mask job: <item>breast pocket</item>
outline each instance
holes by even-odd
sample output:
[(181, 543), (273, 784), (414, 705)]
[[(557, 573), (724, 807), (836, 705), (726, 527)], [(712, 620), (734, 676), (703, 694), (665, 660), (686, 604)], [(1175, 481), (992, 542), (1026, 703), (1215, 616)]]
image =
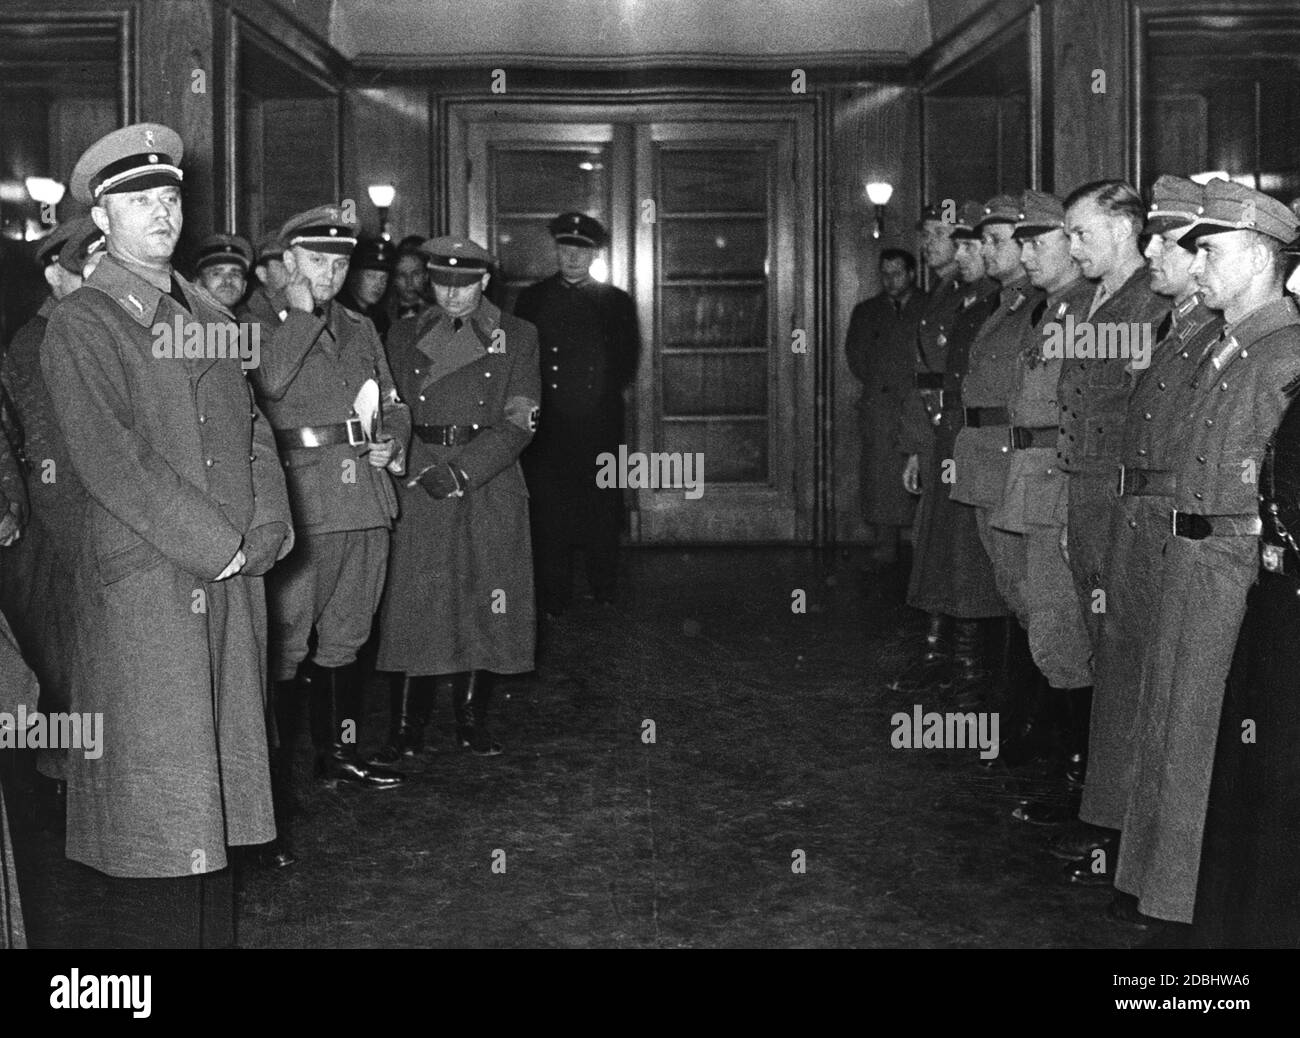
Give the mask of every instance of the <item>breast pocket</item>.
[(1105, 412), (1088, 417), (1085, 422), (1084, 435), (1084, 459), (1093, 461), (1117, 460), (1121, 449), (1124, 420), (1123, 413)]

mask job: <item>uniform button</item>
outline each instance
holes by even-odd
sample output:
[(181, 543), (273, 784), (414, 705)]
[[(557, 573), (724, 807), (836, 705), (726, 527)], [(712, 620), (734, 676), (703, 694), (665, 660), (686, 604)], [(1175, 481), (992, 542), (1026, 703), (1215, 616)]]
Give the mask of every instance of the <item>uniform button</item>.
[(551, 346), (551, 352), (556, 353), (558, 352), (558, 347), (553, 346), (552, 348)]
[(1046, 474), (1050, 475), (1053, 474), (1054, 470), (1051, 466), (1046, 469)]
[(419, 398), (420, 401), (423, 402), (427, 399), (424, 395), (420, 395)]
[(1209, 427), (1213, 425), (1213, 419), (1209, 418), (1204, 419), (1206, 427)]
[(1189, 353), (1185, 350), (1180, 353), (1181, 359), (1189, 359)]
[(1197, 501), (1203, 500), (1204, 495), (1200, 492), (1195, 492), (1193, 496)]
[(1158, 389), (1162, 390), (1166, 390), (1166, 383), (1163, 381), (1158, 381)]
[(558, 389), (558, 388), (557, 384), (553, 383), (551, 385), (552, 390), (553, 389)]
[(209, 467), (213, 466), (214, 462), (212, 458), (207, 458), (205, 464)]
[(481, 400), (477, 402), (479, 406), (485, 406), (485, 401)]
[(1221, 391), (1225, 391), (1229, 388), (1227, 383), (1225, 382), (1221, 384)]
[(489, 371), (485, 372), (485, 378), (490, 378), (492, 374), (491, 371)]
[(417, 375), (421, 373), (419, 368), (415, 368), (414, 370), (414, 374), (418, 374)]
[(1197, 455), (1197, 461), (1202, 464), (1206, 463), (1207, 459), (1205, 455)]
[(1248, 351), (1243, 349), (1241, 353), (1241, 357), (1244, 359), (1248, 358)]
[(1152, 414), (1149, 412), (1144, 412), (1144, 420), (1148, 421), (1152, 421)]
[(1009, 447), (1007, 446), (1002, 446), (1000, 449), (1002, 453), (1008, 453), (1009, 451)]
[(1139, 448), (1136, 452), (1138, 456), (1143, 457), (1147, 456), (1147, 450), (1144, 448)]
[(256, 459), (255, 455), (251, 454), (247, 457), (250, 462), (254, 462)]
[(1137, 520), (1131, 518), (1127, 521), (1130, 528), (1136, 529), (1138, 525)]
[(198, 418), (199, 423), (202, 424), (206, 423), (206, 416), (201, 414)]
[(552, 370), (554, 371), (558, 371), (558, 366), (556, 365), (552, 365)]

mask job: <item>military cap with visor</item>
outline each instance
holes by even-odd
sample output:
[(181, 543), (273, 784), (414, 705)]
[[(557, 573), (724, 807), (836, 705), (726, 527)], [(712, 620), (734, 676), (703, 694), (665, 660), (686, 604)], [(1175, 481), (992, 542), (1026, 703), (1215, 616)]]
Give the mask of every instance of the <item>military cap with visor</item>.
[(982, 231), (983, 227), (999, 223), (1014, 224), (1019, 221), (1021, 210), (1021, 201), (1018, 196), (1008, 195), (997, 195), (984, 204), (981, 217), (975, 228), (976, 231)]
[(549, 232), (558, 244), (569, 244), (583, 247), (600, 248), (608, 242), (607, 231), (599, 221), (583, 213), (577, 212), (568, 212), (555, 217), (548, 225)]
[(43, 239), (37, 249), (35, 258), (43, 268), (57, 262), (67, 271), (80, 275), (88, 257), (103, 240), (102, 232), (96, 227), (88, 214), (61, 223)]
[(1020, 213), (1013, 232), (1013, 238), (1020, 240), (1036, 237), (1054, 230), (1063, 230), (1065, 226), (1065, 210), (1062, 200), (1051, 194), (1030, 189), (1022, 194)]
[(251, 244), (242, 236), (224, 233), (211, 234), (201, 242), (196, 253), (195, 270), (197, 272), (215, 264), (234, 264), (239, 266), (246, 276), (253, 262), (253, 252)]
[(376, 270), (391, 273), (395, 265), (397, 249), (390, 241), (384, 239), (362, 238), (358, 242), (352, 254), (350, 266), (352, 270)]
[(1162, 234), (1180, 227), (1187, 227), (1195, 223), (1204, 204), (1205, 194), (1203, 186), (1185, 178), (1163, 174), (1156, 181), (1152, 188), (1150, 204), (1147, 216), (1146, 231), (1150, 234)]
[(285, 248), (278, 234), (266, 234), (259, 240), (256, 250), (256, 263), (261, 264), (273, 259), (282, 259)]
[(183, 147), (180, 136), (169, 127), (153, 123), (138, 123), (116, 130), (99, 139), (82, 154), (73, 170), (70, 187), (73, 198), (85, 204), (98, 204), (105, 194), (144, 190), (161, 186), (179, 186), (184, 178), (180, 165), (183, 156)]
[(351, 253), (357, 242), (359, 224), (354, 217), (349, 217), (339, 205), (323, 205), (292, 216), (283, 225), (279, 237), (286, 249), (297, 247), (320, 253), (347, 255)]
[(1300, 227), (1300, 218), (1285, 204), (1262, 193), (1230, 181), (1212, 180), (1204, 187), (1204, 201), (1191, 228), (1178, 242), (1184, 246), (1204, 236), (1238, 230), (1253, 230), (1289, 245), (1294, 240)]
[(426, 241), (419, 248), (428, 258), (427, 266), (431, 280), (437, 284), (454, 287), (472, 284), (488, 273), (495, 262), (495, 258), (484, 248), (470, 239), (453, 236), (440, 236)]
[(984, 215), (984, 207), (981, 203), (967, 200), (959, 206), (956, 219), (953, 225), (953, 231), (950, 237), (954, 240), (977, 240), (979, 236), (977, 229)]

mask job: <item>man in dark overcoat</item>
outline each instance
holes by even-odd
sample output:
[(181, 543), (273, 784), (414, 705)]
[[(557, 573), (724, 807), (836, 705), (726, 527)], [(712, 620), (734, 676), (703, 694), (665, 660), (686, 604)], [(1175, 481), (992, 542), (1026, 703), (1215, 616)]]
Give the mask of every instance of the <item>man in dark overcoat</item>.
[(388, 349), (399, 391), (412, 409), (413, 434), (381, 623), (377, 668), (394, 672), (395, 734), (391, 756), (416, 752), (438, 688), (445, 688), (452, 701), (459, 745), (485, 757), (502, 752), (486, 727), (493, 675), (523, 673), (534, 667), (535, 611), (527, 490), (518, 459), (537, 427), (540, 387), (537, 332), (531, 324), (503, 313), (483, 296), (493, 257), (477, 243), (458, 237), (439, 237), (425, 243), (437, 303), (415, 319), (396, 323)]
[(542, 361), (541, 418), (537, 434), (521, 458), (529, 487), (539, 596), (544, 612), (559, 616), (569, 605), (572, 595), (574, 549), (584, 550), (588, 581), (598, 602), (612, 601), (617, 586), (619, 538), (623, 520), (621, 491), (596, 485), (596, 458), (605, 451), (616, 455), (625, 438), (623, 393), (635, 375), (641, 345), (633, 299), (621, 289), (595, 280), (589, 272), (596, 254), (609, 240), (603, 225), (582, 213), (565, 213), (552, 220), (549, 228), (555, 242), (558, 273), (521, 291), (515, 306), (515, 316), (537, 327)]
[[(264, 727), (266, 623), (262, 576), (294, 543), (285, 488), (269, 427), (254, 402), (238, 353), (208, 348), (214, 328), (228, 334), (235, 318), (170, 269), (170, 260), (181, 230), (181, 140), (164, 125), (138, 124), (110, 133), (81, 155), (70, 184), (106, 237), (108, 253), (83, 287), (66, 298), (52, 313), (41, 351), (43, 373), (71, 461), (90, 499), (83, 536), (77, 545), (72, 609), (80, 635), (70, 696), (72, 711), (102, 725), (99, 754), (74, 749), (67, 755), (67, 855), (109, 876), (102, 898), (119, 909), (120, 943), (160, 946), (230, 943), (234, 934), (226, 847), (266, 843), (275, 836)], [(176, 325), (192, 330), (176, 341)]]
[(928, 297), (916, 284), (916, 257), (902, 249), (884, 249), (879, 256), (880, 293), (857, 304), (852, 312), (844, 346), (849, 369), (862, 386), (857, 406), (860, 441), (859, 487), (863, 521), (871, 527), (873, 539), (872, 564), (878, 567), (891, 565), (896, 559), (901, 529), (914, 522), (915, 502), (898, 479), (901, 459), (896, 440), (899, 421), (913, 386), (919, 325)]
[(1295, 238), (1300, 221), (1288, 207), (1266, 195), (1224, 180), (1206, 184), (1204, 208), (1186, 238), (1196, 242), (1197, 256), (1191, 270), (1207, 306), (1222, 311), (1225, 325), (1196, 367), (1190, 400), (1171, 426), (1178, 443), (1168, 456), (1174, 479), (1170, 531), (1159, 572), (1160, 602), (1150, 626), (1153, 642), (1144, 664), (1135, 728), (1138, 734), (1133, 779), (1123, 822), (1115, 887), (1136, 897), (1141, 913), (1184, 924), (1193, 920), (1207, 802), (1225, 686), (1250, 587), (1257, 577), (1260, 557), (1259, 475), (1267, 445), (1300, 386), (1300, 318), (1294, 301), (1283, 295), (1284, 245)]

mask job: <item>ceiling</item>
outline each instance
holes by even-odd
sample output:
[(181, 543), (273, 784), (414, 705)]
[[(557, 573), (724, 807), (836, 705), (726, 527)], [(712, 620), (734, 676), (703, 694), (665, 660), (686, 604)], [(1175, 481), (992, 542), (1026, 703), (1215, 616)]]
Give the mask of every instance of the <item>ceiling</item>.
[(572, 64), (633, 62), (652, 56), (658, 60), (745, 59), (751, 64), (793, 56), (827, 58), (870, 55), (912, 57), (931, 42), (928, 0), (527, 0), (328, 0), (281, 0), (301, 17), (310, 12), (327, 21), (331, 44), (348, 58), (440, 59), (448, 65), (481, 65), (484, 57), (508, 56), (515, 60), (558, 61)]

